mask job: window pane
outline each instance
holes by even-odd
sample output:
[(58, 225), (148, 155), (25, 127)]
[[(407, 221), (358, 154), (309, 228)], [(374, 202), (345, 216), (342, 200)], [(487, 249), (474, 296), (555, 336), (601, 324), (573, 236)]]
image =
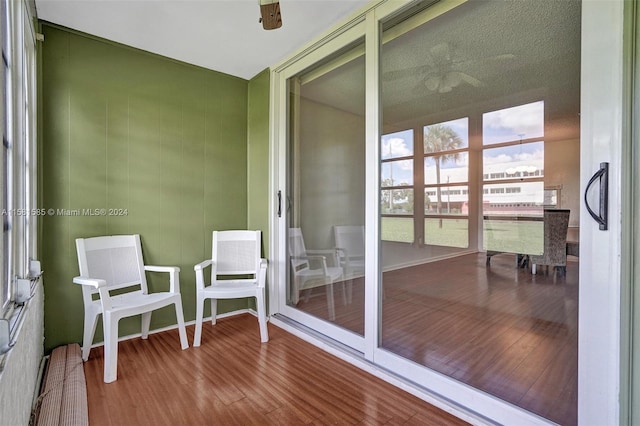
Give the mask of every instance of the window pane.
[(445, 151), (464, 148), (468, 148), (468, 118), (464, 118), (435, 124), (424, 127), (424, 149), (425, 153)]
[(489, 181), (505, 179), (520, 179), (544, 177), (544, 142), (535, 142), (533, 143), (526, 143), (497, 148), (485, 149), (483, 152), (483, 177), (484, 181)]
[(413, 142), (413, 130), (409, 129), (404, 131), (383, 135), (381, 139), (381, 159), (387, 159), (412, 156), (414, 151)]
[(485, 184), (483, 187), (483, 215), (486, 216), (535, 216), (542, 217), (543, 213), (544, 189), (544, 182), (521, 182), (519, 183), (491, 184)]
[(459, 152), (457, 153), (449, 154), (438, 156), (431, 156), (425, 157), (424, 164), (424, 170), (425, 184), (430, 185), (437, 185), (447, 183), (468, 182), (468, 168), (469, 156), (468, 152)]
[(414, 194), (413, 189), (390, 189), (381, 191), (381, 214), (395, 214), (402, 215), (413, 214), (414, 210)]
[(410, 243), (414, 243), (414, 226), (412, 218), (381, 217), (381, 239), (385, 241), (390, 241)]
[(425, 243), (428, 245), (433, 245), (464, 248), (468, 248), (468, 219), (464, 218), (458, 219), (449, 219), (425, 218)]
[(529, 220), (505, 220), (498, 217), (493, 219), (485, 219), (483, 227), (484, 235), (484, 249), (488, 251), (495, 251), (511, 253), (539, 255), (543, 253), (543, 237), (544, 223), (541, 218), (532, 218)]
[(430, 187), (425, 189), (425, 215), (447, 214), (462, 215), (468, 215), (468, 186), (453, 186), (449, 187)]
[(504, 109), (483, 114), (483, 144), (487, 145), (524, 139), (536, 138), (544, 136), (544, 102), (540, 101), (532, 103)]
[(396, 160), (398, 161), (393, 161), (382, 163), (381, 168), (382, 187), (406, 186), (413, 185), (413, 160)]

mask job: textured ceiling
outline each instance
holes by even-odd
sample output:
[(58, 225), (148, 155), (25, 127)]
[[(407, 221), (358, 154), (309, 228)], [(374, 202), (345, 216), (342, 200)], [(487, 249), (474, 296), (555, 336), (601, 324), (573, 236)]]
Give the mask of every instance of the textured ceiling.
[(258, 0), (36, 0), (37, 18), (147, 51), (246, 79), (250, 79), (264, 69), (277, 63), (343, 18), (350, 15), (367, 3), (367, 0), (280, 0), (283, 25), (280, 29), (265, 31), (259, 22), (260, 10)]
[[(576, 1), (480, 1), (467, 3), (383, 45), (381, 55), (381, 84), (383, 104), (383, 121), (390, 125), (396, 125), (426, 116), (454, 115), (473, 105), (485, 111), (501, 108), (506, 104), (545, 99), (548, 118), (562, 122), (563, 132), (568, 131), (566, 120), (571, 121), (572, 132), (576, 131), (579, 110), (580, 40), (580, 3)], [(359, 115), (364, 115), (364, 60), (359, 57), (303, 86), (304, 97)], [(443, 75), (452, 70), (464, 73), (481, 84), (474, 85), (463, 81), (446, 93), (429, 89), (425, 83), (431, 77)], [(445, 44), (448, 49), (443, 53), (442, 48)]]

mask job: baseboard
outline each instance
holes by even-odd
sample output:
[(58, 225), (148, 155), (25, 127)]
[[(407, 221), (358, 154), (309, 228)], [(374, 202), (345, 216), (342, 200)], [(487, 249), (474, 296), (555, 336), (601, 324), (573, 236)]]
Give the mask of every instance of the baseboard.
[(423, 265), (426, 264), (445, 260), (467, 255), (472, 254), (478, 253), (478, 250), (467, 250), (454, 253), (446, 254), (438, 256), (431, 257), (427, 259), (422, 259), (411, 262), (409, 262), (382, 267), (383, 272), (387, 272), (410, 267)]

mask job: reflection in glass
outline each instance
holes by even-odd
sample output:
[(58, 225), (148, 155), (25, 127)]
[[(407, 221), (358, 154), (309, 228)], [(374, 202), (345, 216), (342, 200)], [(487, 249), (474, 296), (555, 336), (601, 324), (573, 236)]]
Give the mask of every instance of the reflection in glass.
[[(417, 136), (422, 129), (423, 144), (415, 140), (411, 150), (381, 150), (383, 176), (390, 177), (383, 165), (389, 161), (414, 158), (414, 213), (391, 215), (385, 208), (380, 209), (382, 294), (380, 304), (381, 348), (562, 425), (577, 425), (577, 359), (578, 261), (568, 262), (566, 274), (536, 274), (525, 267), (527, 255), (542, 252), (544, 187), (579, 188), (579, 166), (571, 160), (579, 150), (580, 62), (580, 2), (571, 0), (546, 2), (490, 0), (462, 2), (445, 13), (443, 1), (437, 9), (413, 10), (384, 23), (380, 56), (382, 134), (410, 127)], [(579, 223), (579, 198), (564, 195), (560, 196), (563, 208), (571, 209), (571, 219)]]
[(464, 219), (447, 219), (425, 218), (425, 243), (429, 245), (464, 248), (468, 248), (468, 220)]
[(395, 242), (414, 243), (414, 225), (413, 218), (391, 217), (381, 217), (381, 239), (384, 241)]
[[(427, 187), (425, 190), (425, 207), (424, 211), (425, 215), (435, 215), (439, 214), (450, 215), (460, 215), (467, 216), (469, 211), (468, 206), (468, 186), (448, 186), (444, 187)], [(437, 206), (440, 199), (441, 208), (439, 213)]]
[(405, 186), (413, 184), (413, 160), (397, 160), (382, 163), (381, 168), (381, 178), (382, 180), (381, 187)]
[(383, 135), (381, 139), (381, 159), (387, 159), (412, 156), (413, 154), (413, 130), (406, 130), (404, 131)]
[(424, 147), (425, 153), (429, 153), (459, 149), (468, 147), (468, 118), (466, 117), (460, 119), (424, 126)]
[(403, 189), (395, 189), (381, 190), (380, 206), (382, 214), (402, 215), (413, 214), (414, 208), (414, 194), (413, 189), (409, 188)]
[(524, 179), (540, 177), (544, 177), (544, 142), (535, 142), (531, 143), (525, 143), (496, 148), (483, 149), (483, 175), (484, 181), (488, 181), (506, 179)]
[[(365, 65), (362, 41), (289, 79), (288, 84), (290, 94), (289, 109), (289, 193), (291, 204), (288, 214), (289, 275), (287, 304), (307, 314), (323, 319), (360, 335), (364, 334), (364, 267), (354, 268), (355, 263), (346, 264), (344, 253), (339, 254), (336, 241), (339, 226), (347, 225), (359, 229), (364, 229), (365, 159), (365, 100), (364, 95)], [(397, 176), (403, 175), (391, 167)]]
[(468, 152), (458, 152), (453, 154), (434, 156), (426, 156), (424, 162), (424, 174), (425, 184), (438, 184), (468, 182), (468, 168), (469, 156)]
[(519, 140), (542, 137), (544, 136), (544, 101), (536, 102), (503, 109), (483, 114), (483, 143), (486, 145)]

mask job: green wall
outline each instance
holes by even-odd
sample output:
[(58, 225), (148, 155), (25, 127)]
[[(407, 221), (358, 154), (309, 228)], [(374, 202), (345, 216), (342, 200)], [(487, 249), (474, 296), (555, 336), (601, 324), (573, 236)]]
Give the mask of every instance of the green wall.
[[(248, 81), (192, 66), (44, 24), (45, 41), (42, 47), (42, 136), (41, 145), (42, 207), (57, 211), (43, 218), (41, 241), (42, 262), (45, 273), (45, 350), (69, 342), (81, 342), (83, 311), (80, 287), (73, 284), (72, 279), (78, 272), (74, 240), (79, 237), (113, 234), (140, 233), (146, 264), (175, 265), (181, 268), (180, 282), (186, 321), (195, 318), (195, 282), (193, 264), (210, 257), (212, 229), (247, 228)], [(70, 216), (58, 214), (57, 209), (127, 209), (123, 216)], [(175, 324), (174, 310), (167, 308), (153, 314), (152, 329)], [(120, 335), (139, 333), (139, 320), (121, 320)], [(221, 301), (219, 313), (247, 307), (247, 300)], [(151, 289), (166, 288), (162, 275), (148, 275)], [(96, 340), (102, 340), (99, 323)], [(255, 83), (261, 89), (262, 79)]]
[(269, 190), (269, 106), (270, 72), (267, 68), (249, 81), (248, 94), (248, 229), (262, 229), (263, 254), (268, 257), (269, 225), (269, 219), (268, 212), (270, 195)]

